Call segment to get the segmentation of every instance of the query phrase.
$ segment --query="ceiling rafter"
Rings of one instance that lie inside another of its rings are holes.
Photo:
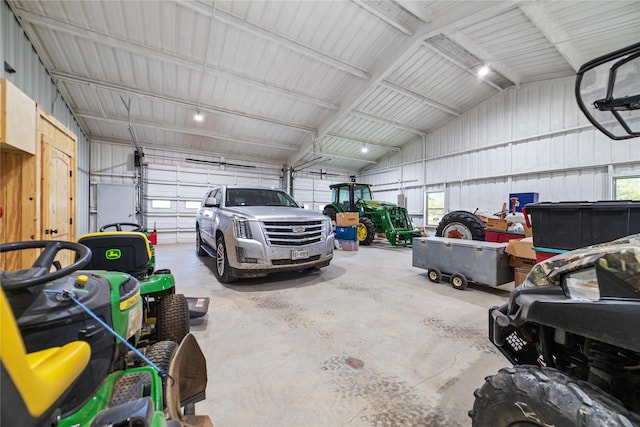
[[[490,68],[496,71],[512,82],[519,88],[522,81],[522,76],[518,73],[511,69],[505,64],[494,57],[487,51],[464,34],[458,29],[453,29],[445,33],[446,36],[476,57],[488,64]]]
[[[353,110],[349,113],[352,115],[363,119],[377,122],[382,124],[400,129],[421,136],[426,135],[426,133],[420,130],[407,126],[403,124],[386,119],[367,113],[355,110]]]
[[[192,102],[187,100],[145,91],[130,87],[101,80],[93,79],[70,73],[54,71],[50,73],[56,80],[82,85],[87,85],[113,92],[126,94],[159,101],[174,105],[178,105],[182,107],[215,113],[220,113],[250,119],[285,127],[299,131],[315,134],[318,130],[312,127],[297,124],[285,122],[267,117],[259,116],[238,111],[210,105]]]
[[[93,30],[81,27],[71,23],[36,14],[16,7],[15,12],[21,20],[29,23],[46,27],[56,31],[64,32],[73,36],[90,40],[98,44],[110,46],[117,49],[122,49],[134,54],[155,59],[167,63],[171,63],[201,72],[204,64],[207,74],[217,77],[221,77],[259,88],[272,93],[332,110],[339,110],[340,106],[332,102],[320,99],[298,91],[290,89],[249,76],[221,67],[214,67],[199,62],[195,62],[180,56],[171,54],[160,50],[151,48]]]
[[[418,50],[425,40],[452,28],[459,28],[494,16],[514,6],[512,1],[503,1],[488,7],[481,2],[469,2],[465,8],[435,14],[429,23],[422,24],[415,31],[414,35],[389,44],[385,47],[386,55],[379,55],[381,59],[370,66],[371,79],[366,82],[362,81],[356,82],[350,87],[344,97],[340,110],[329,114],[318,128],[318,138],[319,142],[329,133],[336,123],[339,123],[367,97],[399,66]],[[305,155],[314,147],[308,146],[286,159],[288,164],[292,164]]]
[[[431,20],[430,16],[429,9],[426,2],[422,2],[411,0],[392,0],[392,2],[396,4],[404,10],[413,16],[425,23],[429,23]]]
[[[369,74],[365,71],[340,59],[299,42],[287,36],[282,35],[266,29],[228,12],[218,9],[213,10],[207,6],[200,3],[189,1],[184,2],[177,2],[178,5],[189,7],[209,16],[213,13],[216,19],[229,25],[234,26],[254,35],[271,41],[279,45],[315,60],[365,80],[369,78]]]
[[[457,117],[461,115],[461,112],[454,108],[412,91],[406,88],[397,85],[387,80],[381,82],[380,86],[384,87],[402,94],[423,103]]]
[[[520,8],[529,19],[542,33],[551,43],[565,59],[576,73],[584,61],[566,33],[560,27],[552,16],[541,8],[538,4],[529,2],[517,4]]]
[[[391,151],[399,152],[401,148],[397,147],[388,145],[381,143],[376,142],[365,139],[354,137],[348,136],[331,132],[326,134],[327,138],[328,137],[339,139],[356,142],[363,144],[374,146],[385,149]]]
[[[352,0],[352,2],[376,17],[383,21],[397,30],[408,36],[413,35],[413,31],[407,26],[403,23],[374,6],[368,3],[363,0]]]
[[[129,120],[125,118],[108,116],[103,116],[87,111],[77,110],[75,115],[86,119],[95,120],[128,126],[143,127],[191,135],[224,140],[237,143],[268,147],[274,149],[279,149],[289,151],[298,151],[297,147],[246,139],[236,137],[219,133],[214,131],[195,128],[191,127],[171,126],[159,124],[158,122],[152,122],[141,120]]]
[[[499,92],[503,92],[503,89],[489,80],[478,77],[476,73],[472,70],[465,64],[461,62],[452,56],[441,50],[429,43],[425,41],[422,45],[433,52],[441,56],[448,61],[452,63],[467,73],[477,78],[481,81],[495,89]]]

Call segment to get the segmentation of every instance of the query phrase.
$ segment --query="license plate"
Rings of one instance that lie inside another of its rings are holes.
[[[291,259],[294,260],[306,259],[309,258],[309,255],[307,250],[292,250],[291,255]]]

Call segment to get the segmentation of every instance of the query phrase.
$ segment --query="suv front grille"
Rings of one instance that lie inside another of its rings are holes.
[[[302,221],[294,222],[266,221],[262,223],[265,234],[268,244],[278,246],[303,246],[321,242],[322,238],[325,221],[321,220],[315,221]]]

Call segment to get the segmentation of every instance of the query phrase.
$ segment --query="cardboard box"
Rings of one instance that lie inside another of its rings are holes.
[[[524,228],[525,237],[531,237],[533,236],[532,232],[532,228],[525,225]]]
[[[509,265],[515,268],[526,268],[530,269],[538,262],[534,259],[533,259],[518,257],[511,255],[509,257]]]
[[[352,213],[336,213],[336,220],[337,226],[341,226],[344,227],[358,225],[359,221],[359,215],[356,211]]]
[[[487,221],[487,228],[489,229],[501,231],[506,231],[508,227],[509,223],[508,221],[496,218],[488,218]]]
[[[505,247],[505,252],[516,257],[535,260],[537,255],[533,249],[533,237],[526,237],[518,240],[510,240],[506,248]]]
[[[523,283],[531,268],[524,268],[516,267],[514,271],[514,286],[518,286]]]

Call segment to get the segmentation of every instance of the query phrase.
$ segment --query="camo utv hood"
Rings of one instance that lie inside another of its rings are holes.
[[[521,286],[525,288],[559,285],[562,277],[569,272],[594,266],[597,262],[607,270],[623,272],[626,277],[625,281],[635,282],[640,280],[640,234],[634,234],[610,242],[594,245],[557,255],[534,266]],[[639,283],[628,283],[635,287],[640,285]]]

